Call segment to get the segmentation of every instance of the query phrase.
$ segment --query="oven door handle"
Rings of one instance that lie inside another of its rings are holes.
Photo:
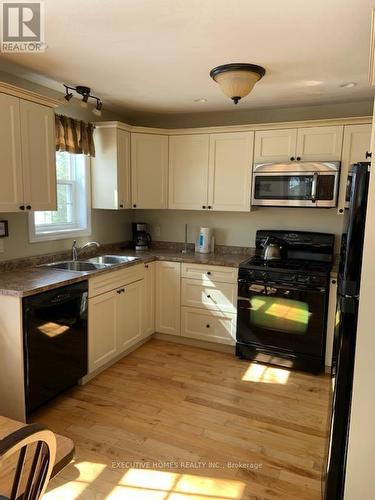
[[[311,199],[312,203],[316,203],[317,187],[319,173],[314,173],[312,183],[312,190]]]

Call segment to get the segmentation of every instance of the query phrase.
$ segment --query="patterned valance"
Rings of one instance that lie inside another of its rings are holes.
[[[94,124],[82,122],[63,115],[55,115],[55,127],[56,147],[56,151],[65,151],[76,154],[84,154],[95,158],[95,148],[93,138]]]

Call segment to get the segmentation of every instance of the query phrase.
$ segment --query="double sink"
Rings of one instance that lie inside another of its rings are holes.
[[[71,271],[80,272],[93,271],[107,268],[115,266],[121,264],[128,263],[139,259],[139,257],[130,256],[110,255],[103,255],[83,260],[85,261],[78,261],[72,260],[68,261],[56,262],[51,263],[42,265],[41,267],[46,267],[54,269]]]

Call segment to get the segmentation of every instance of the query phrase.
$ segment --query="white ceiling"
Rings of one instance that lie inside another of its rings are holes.
[[[46,18],[46,41],[48,48],[44,54],[1,54],[4,58],[60,82],[87,85],[109,105],[131,110],[167,113],[228,110],[235,106],[221,92],[218,86],[209,76],[211,67],[230,62],[248,62],[263,65],[268,73],[256,86],[251,95],[241,101],[236,108],[247,109],[276,106],[288,106],[360,99],[374,95],[367,82],[371,8],[374,0],[105,0],[45,0]],[[353,81],[358,83],[355,88],[341,88],[340,84]],[[207,103],[195,103],[194,98],[207,98]]]

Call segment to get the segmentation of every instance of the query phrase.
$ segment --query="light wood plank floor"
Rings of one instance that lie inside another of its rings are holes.
[[[32,420],[42,422],[53,430],[74,440],[76,447],[76,460],[51,482],[44,500],[98,500],[102,499],[141,500],[221,500],[246,499],[269,500],[320,500],[320,480],[326,439],[330,383],[327,376],[313,376],[238,360],[232,355],[156,340],[152,340],[83,386],[72,389],[35,414]]]

